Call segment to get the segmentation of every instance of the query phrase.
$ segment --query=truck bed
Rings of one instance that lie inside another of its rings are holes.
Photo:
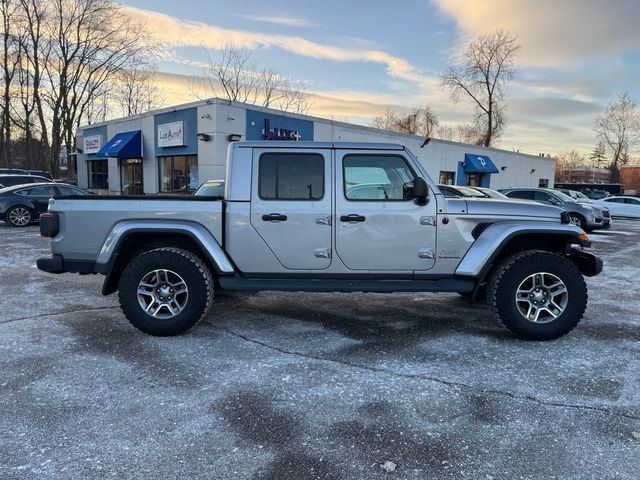
[[[61,253],[76,259],[95,261],[109,233],[117,223],[129,220],[146,220],[161,223],[167,221],[188,221],[200,224],[209,231],[219,243],[222,238],[222,200],[218,197],[196,197],[161,195],[157,196],[56,196],[49,201],[49,212],[59,214],[60,234],[51,240],[52,254]]]

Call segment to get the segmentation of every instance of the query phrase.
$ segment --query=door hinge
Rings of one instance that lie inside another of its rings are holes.
[[[422,225],[435,226],[436,224],[436,217],[434,216],[424,216],[420,217],[420,224]]]
[[[434,259],[435,257],[433,249],[429,248],[422,248],[424,249],[419,249],[418,254],[419,258],[428,259]]]
[[[314,250],[314,253],[315,257],[320,258],[331,258],[331,253],[330,249],[326,248],[319,248]]]
[[[332,218],[331,216],[328,216],[324,217],[320,217],[316,218],[315,223],[321,225],[326,225],[331,226],[332,224]]]

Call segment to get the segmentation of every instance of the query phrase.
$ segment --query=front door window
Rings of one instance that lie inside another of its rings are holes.
[[[350,270],[393,270],[397,272],[425,271],[433,267],[435,261],[436,229],[430,221],[436,218],[436,201],[432,196],[426,205],[418,205],[415,200],[414,185],[416,174],[407,158],[400,154],[386,152],[362,154],[356,151],[337,151],[336,166],[337,179],[336,194],[336,254]]]

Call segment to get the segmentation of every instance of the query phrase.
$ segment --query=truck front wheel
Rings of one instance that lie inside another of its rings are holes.
[[[174,336],[185,332],[195,325],[206,313],[212,301],[213,295],[213,281],[210,271],[201,259],[189,251],[176,248],[158,248],[141,254],[128,264],[119,280],[119,299],[122,310],[132,325],[143,332],[156,336]]]
[[[489,304],[494,313],[510,331],[521,338],[533,340],[549,340],[558,338],[572,330],[580,321],[585,311],[587,303],[587,288],[581,273],[571,261],[560,255],[544,251],[533,250],[518,253],[506,259],[498,265],[491,278],[488,289]]]

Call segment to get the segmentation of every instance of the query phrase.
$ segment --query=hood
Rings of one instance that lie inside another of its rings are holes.
[[[547,205],[525,200],[513,200],[474,198],[466,198],[467,210],[468,214],[475,215],[519,216],[539,217],[560,219],[562,209],[554,206]]]

